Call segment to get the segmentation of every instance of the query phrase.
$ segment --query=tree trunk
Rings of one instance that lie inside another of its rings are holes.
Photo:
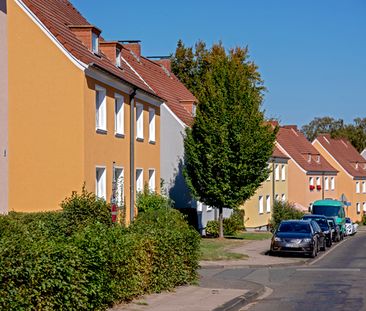
[[[223,226],[223,207],[219,207],[219,238],[223,238],[224,237]]]

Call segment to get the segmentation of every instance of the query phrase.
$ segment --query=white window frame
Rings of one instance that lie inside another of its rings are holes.
[[[121,207],[124,203],[124,169],[123,167],[115,166],[114,169],[114,175],[116,179],[116,190],[115,194],[116,198],[116,204]],[[116,173],[120,171],[120,175]]]
[[[327,191],[329,190],[329,177],[325,177],[324,184],[324,190]]]
[[[356,183],[356,193],[360,193],[360,184],[357,180]]]
[[[277,164],[275,164],[275,180],[278,181],[280,180],[280,178],[279,165]]]
[[[117,67],[121,67],[121,50],[118,48],[116,48],[116,65]]]
[[[279,194],[275,194],[275,200],[278,201],[279,201],[279,196],[280,198]]]
[[[281,165],[281,180],[284,181],[286,180],[286,167],[285,165]]]
[[[364,180],[362,183],[362,193],[366,193],[366,183]]]
[[[106,89],[96,84],[95,89],[95,97],[96,117],[96,131],[101,131],[106,132],[107,130],[107,102],[106,104],[107,98],[106,93]]]
[[[98,54],[99,52],[99,37],[96,33],[92,32],[92,52]]]
[[[316,185],[319,186],[321,185],[321,178],[320,177],[316,177]]]
[[[137,168],[136,171],[136,193],[142,192],[144,190],[143,175],[143,169],[141,168]]]
[[[285,202],[286,200],[286,195],[283,193],[281,197],[282,202]]]
[[[136,104],[136,139],[141,140],[145,139],[144,138],[144,132],[143,111],[143,104],[137,103]]]
[[[335,191],[335,177],[331,177],[331,181],[330,179],[331,182],[330,183],[332,192],[334,189]]]
[[[314,186],[314,178],[313,177],[309,177],[309,184],[310,186]]]
[[[258,205],[259,210],[259,214],[263,214],[263,206],[264,208],[263,203],[263,196],[259,196],[258,201],[259,207]]]
[[[366,202],[363,202],[363,212],[366,212]]]
[[[156,116],[155,118],[156,113],[154,108],[149,108],[149,142],[154,143],[155,143],[156,139]]]
[[[271,212],[271,199],[270,195],[266,195],[266,212],[269,213]]]
[[[107,197],[106,192],[106,167],[104,166],[96,166],[95,175],[95,192],[96,196],[105,200],[106,200]]]
[[[156,190],[156,170],[154,169],[149,169],[149,182],[148,187],[149,185],[149,191],[151,192],[155,192]]]
[[[361,211],[361,206],[359,202],[356,203],[356,209],[358,215]]]
[[[125,107],[124,98],[122,95],[115,93],[115,109],[114,113],[115,119],[115,135],[119,135],[123,136],[125,134],[124,127],[124,113]]]

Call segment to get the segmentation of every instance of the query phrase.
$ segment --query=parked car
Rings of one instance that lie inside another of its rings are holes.
[[[327,247],[331,247],[332,245],[333,240],[332,237],[332,233],[330,225],[329,225],[327,217],[323,215],[318,215],[312,214],[310,215],[305,215],[303,216],[303,220],[312,220],[316,222],[319,226],[322,232],[324,233],[325,237],[325,245],[323,245],[321,246],[321,250],[325,250],[326,248]]]
[[[354,231],[353,235],[354,234],[357,233],[358,229],[358,225],[359,227],[358,223],[353,223]]]
[[[312,221],[296,220],[282,220],[278,228],[274,233],[271,242],[270,252],[273,254],[280,253],[299,253],[311,256],[313,258],[317,256],[321,242],[320,234],[322,230],[318,227],[319,230],[313,228],[318,225]],[[323,238],[324,240],[324,233]]]
[[[332,217],[327,217],[328,221],[329,224],[332,230],[332,238],[333,242],[339,242],[341,239],[341,234],[339,226],[337,226],[335,219]]]
[[[354,227],[352,222],[350,218],[348,217],[347,216],[345,221],[346,235],[348,236],[354,234]]]

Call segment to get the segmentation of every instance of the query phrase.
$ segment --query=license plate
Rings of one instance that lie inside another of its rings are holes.
[[[287,243],[286,242],[285,247],[296,247],[296,245],[292,243]]]

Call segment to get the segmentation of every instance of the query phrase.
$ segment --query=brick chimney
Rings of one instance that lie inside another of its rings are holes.
[[[132,40],[128,41],[119,41],[123,46],[124,48],[128,49],[134,53],[137,58],[141,57],[141,49],[140,40]]]
[[[101,32],[101,30],[96,27],[92,25],[69,25],[68,27],[83,44],[91,51],[97,54],[98,54],[99,50],[99,36]]]
[[[103,54],[112,62],[116,65],[120,67],[121,63],[120,62],[122,45],[119,42],[115,41],[102,41],[98,44],[100,44],[100,49]]]

